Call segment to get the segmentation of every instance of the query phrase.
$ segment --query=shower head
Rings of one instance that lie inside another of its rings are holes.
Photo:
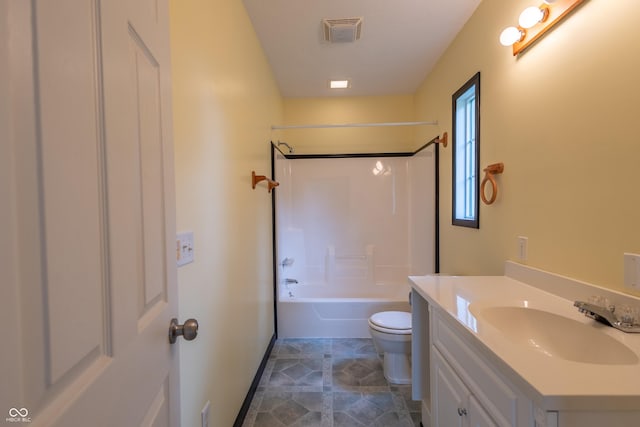
[[[290,154],[294,153],[294,148],[289,145],[288,143],[279,141],[278,140],[277,145],[278,147],[282,145],[283,145],[287,147]]]

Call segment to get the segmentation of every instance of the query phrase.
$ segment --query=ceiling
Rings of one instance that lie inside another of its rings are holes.
[[[481,0],[243,0],[248,13],[274,73],[282,95],[286,97],[358,96],[413,94],[445,50],[475,10]],[[322,38],[322,18],[336,19],[363,17],[361,39],[351,43],[327,43]],[[328,88],[329,79],[351,79],[351,88],[334,90]]]

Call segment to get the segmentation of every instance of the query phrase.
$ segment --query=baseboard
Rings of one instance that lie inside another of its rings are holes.
[[[267,363],[268,360],[276,340],[276,333],[272,337],[255,376],[250,386],[249,390],[236,419],[232,427],[241,427],[247,414],[252,400],[254,396]]]

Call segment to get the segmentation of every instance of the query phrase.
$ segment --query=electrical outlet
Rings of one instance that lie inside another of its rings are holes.
[[[176,255],[177,265],[180,266],[190,263],[194,261],[194,241],[193,232],[185,232],[177,234],[176,247]]]
[[[636,254],[628,253],[624,253],[624,284],[626,288],[636,291],[640,291],[640,255]]]
[[[528,238],[523,236],[518,236],[517,240],[518,244],[518,260],[522,262],[526,262],[527,260],[528,242]]]
[[[209,427],[209,417],[210,405],[210,401],[207,401],[201,412],[201,419],[202,427]]]

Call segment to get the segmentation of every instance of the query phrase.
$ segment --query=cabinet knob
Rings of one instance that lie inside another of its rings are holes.
[[[458,408],[457,411],[459,416],[466,416],[467,414],[467,409],[465,408]]]

